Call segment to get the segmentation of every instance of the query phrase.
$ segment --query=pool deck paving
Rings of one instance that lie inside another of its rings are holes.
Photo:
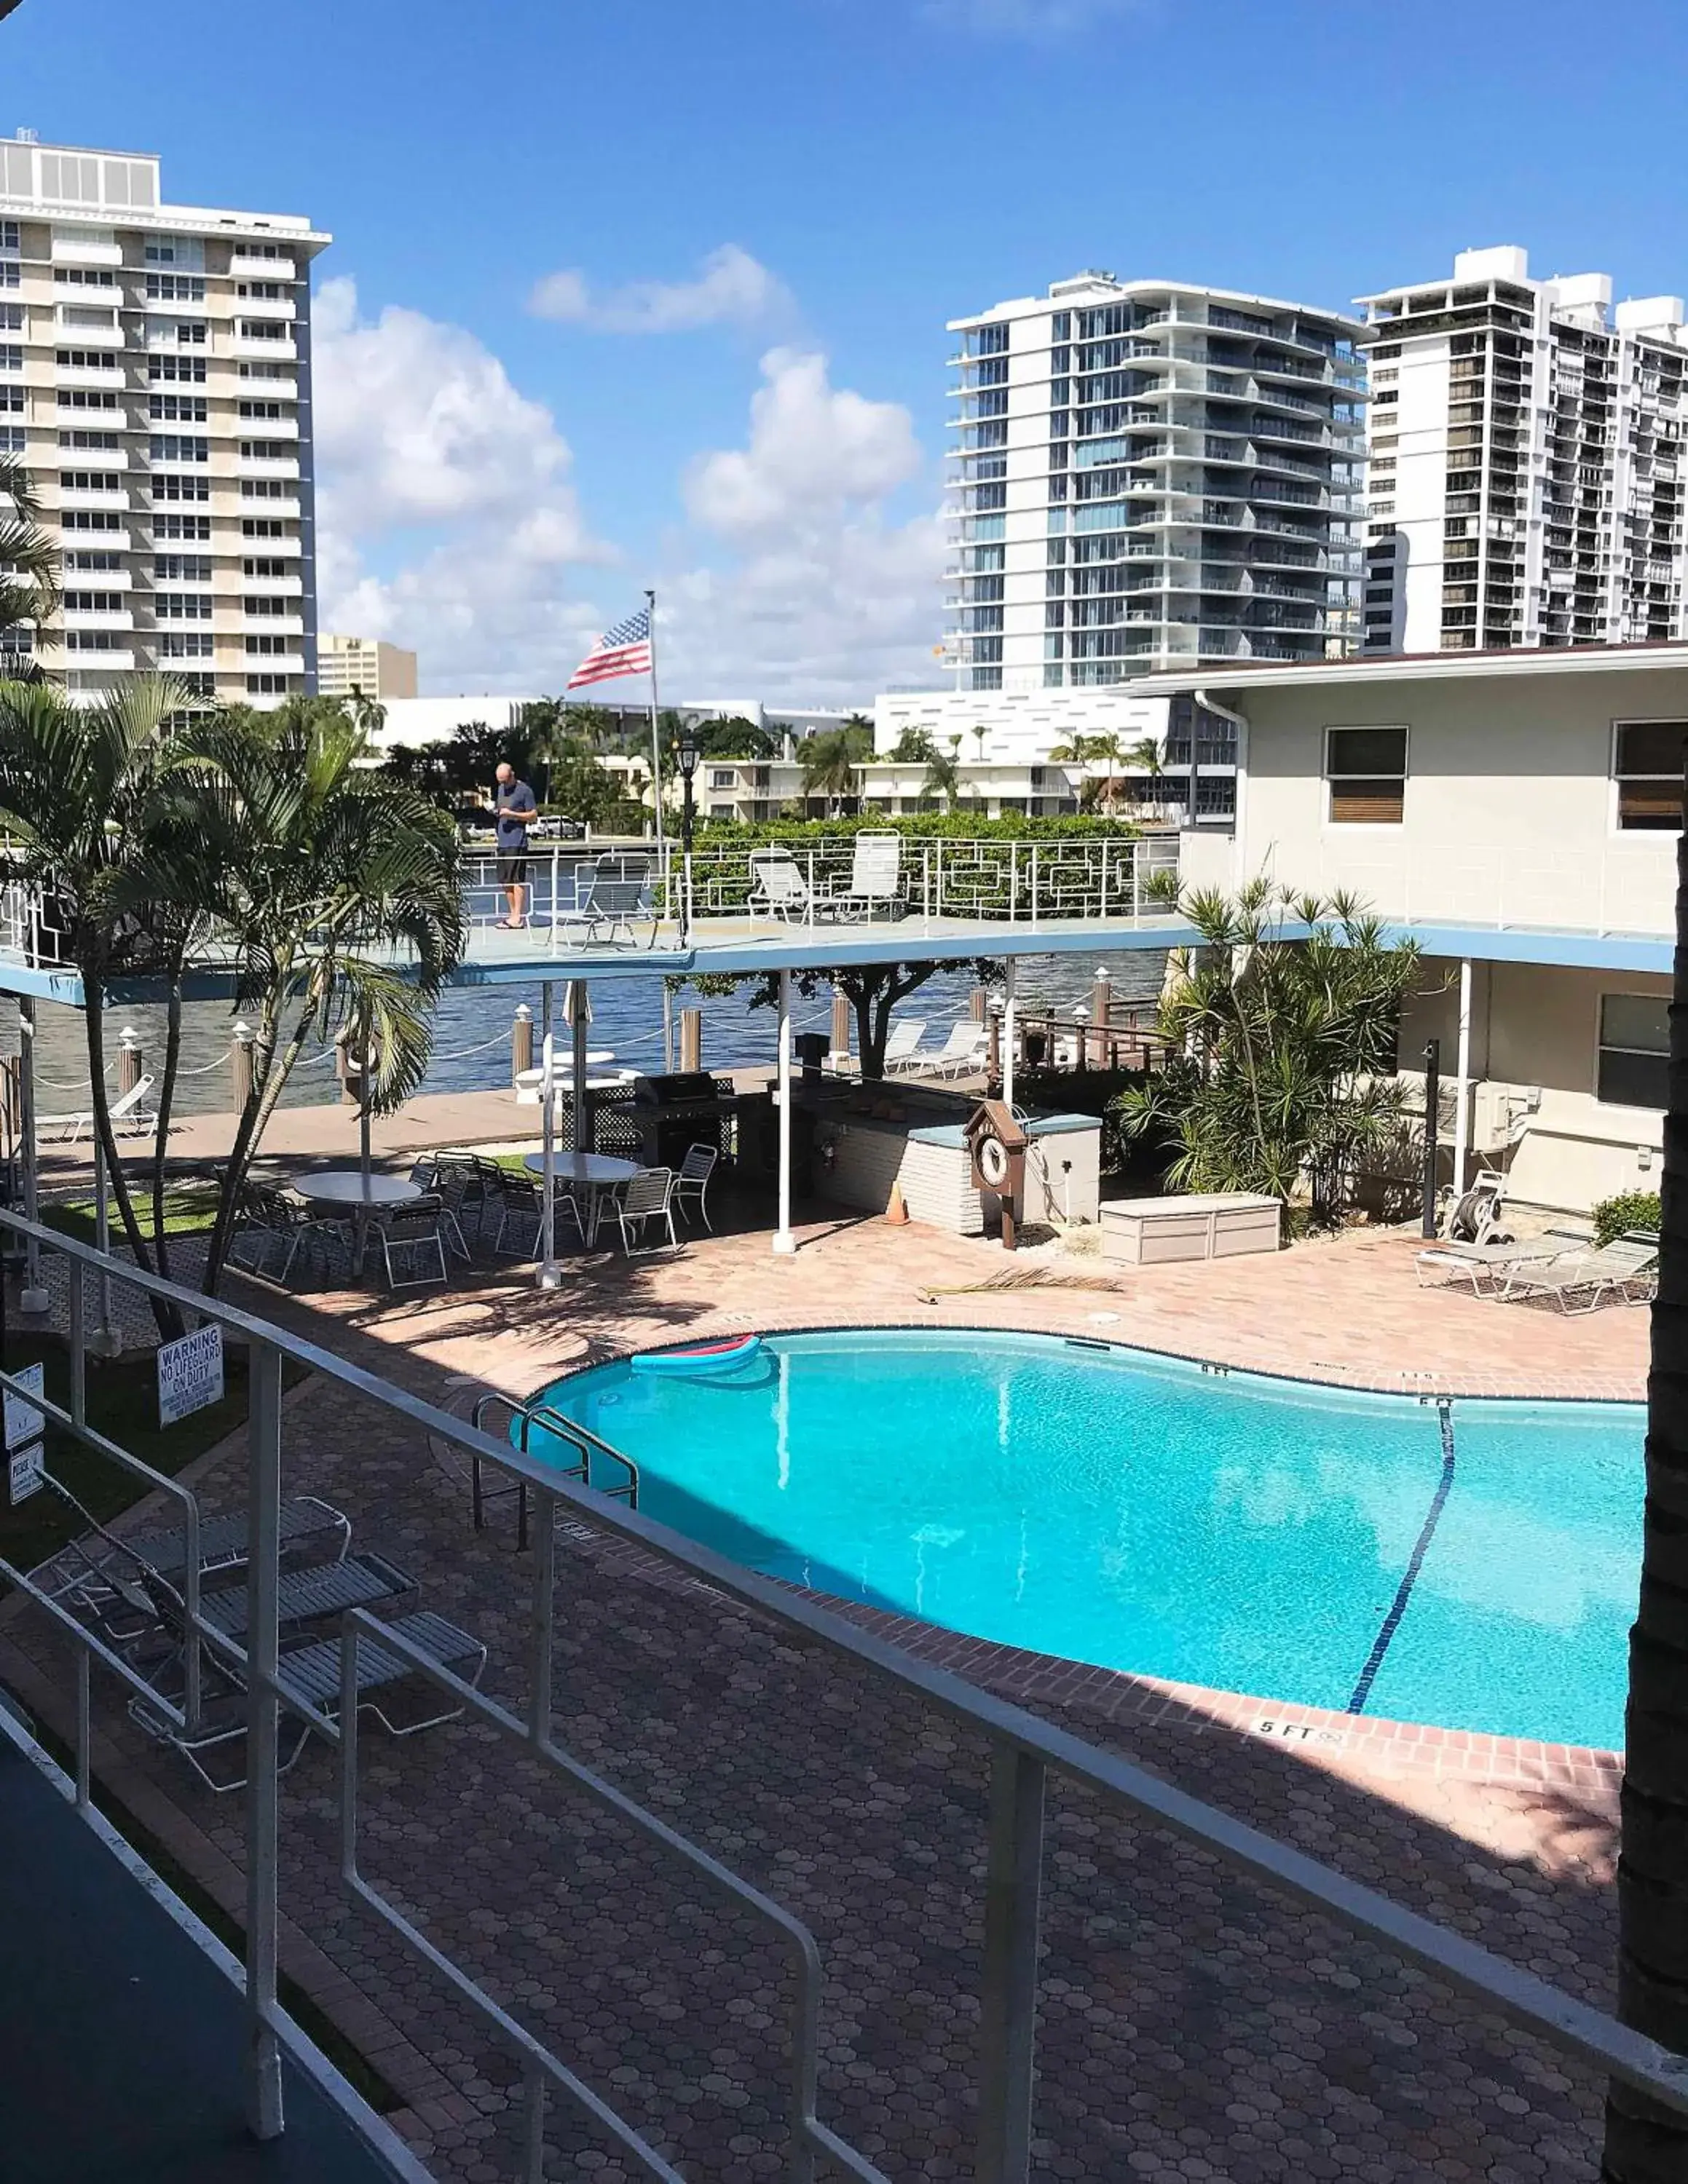
[[[1211,1858],[1056,1781],[1050,1788],[1035,2172],[1042,2179],[1564,2178],[1590,2173],[1599,2140],[1598,2084],[1418,1973],[1218,1867]],[[986,1765],[984,1744],[924,1702],[585,1525],[561,1535],[554,1673],[558,1741],[809,1922],[825,1962],[821,2114],[897,2178],[971,2175]],[[242,1296],[322,1345],[459,1410],[483,1386],[525,1395],[567,1369],[638,1347],[741,1329],[833,1324],[1014,1327],[1106,1337],[1214,1362],[1398,1392],[1635,1398],[1643,1391],[1647,1314],[1618,1306],[1576,1318],[1417,1288],[1409,1237],[1364,1231],[1266,1258],[1142,1270],[1027,1255],[883,1221],[823,1216],[801,1227],[795,1258],[774,1259],[765,1231],[700,1240],[676,1259],[572,1261],[557,1292],[537,1294],[529,1268],[472,1276],[444,1295]],[[536,2031],[652,2135],[689,2178],[780,2175],[784,1964],[767,1937],[476,1725],[367,1741],[361,1792],[368,1869]],[[1611,1757],[1368,1723],[1052,1662],[858,1609],[880,1629],[1601,2004],[1612,2001],[1617,1762]],[[338,1881],[332,1763],[314,1747],[285,1784],[283,1965],[388,2080],[401,2127],[440,2176],[485,2184],[511,2173],[518,2137],[510,2070],[436,1978],[347,1901]],[[286,1403],[286,1490],[319,1492],[353,1515],[355,1542],[389,1554],[418,1577],[424,1601],[489,1641],[488,1690],[521,1704],[527,1570],[506,1503],[475,1534],[456,1461],[403,1421],[313,1380]],[[238,1912],[243,1858],[239,1799],[215,1799],[136,1730],[107,1691],[98,1694],[97,1768],[108,1789],[213,1897]],[[69,1674],[39,1621],[0,1610],[0,1672],[47,1720],[64,1725]],[[551,2174],[616,2184],[636,2173],[607,2141],[565,2112],[556,2120]],[[1036,1266],[1109,1286],[937,1293]],[[227,1447],[200,1468],[208,1507],[239,1498],[243,1452]]]

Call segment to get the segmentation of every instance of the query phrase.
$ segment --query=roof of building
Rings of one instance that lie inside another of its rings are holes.
[[[1380,654],[1295,663],[1261,660],[1154,673],[1140,678],[1137,686],[1146,694],[1173,694],[1216,689],[1245,690],[1355,682],[1458,679],[1462,677],[1607,672],[1688,671],[1688,643],[1639,643],[1618,644],[1446,650],[1413,654]]]

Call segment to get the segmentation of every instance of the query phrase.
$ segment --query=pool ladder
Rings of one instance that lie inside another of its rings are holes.
[[[563,1443],[574,1451],[577,1462],[554,1465],[559,1477],[583,1484],[636,1510],[639,1505],[640,1474],[636,1462],[577,1422],[539,1400],[525,1402],[491,1390],[476,1401],[472,1421],[476,1429],[500,1439],[506,1433],[521,1453],[529,1454],[531,1436],[537,1427],[555,1443]],[[471,1457],[473,1529],[483,1529],[486,1495],[483,1491],[481,1458],[476,1454]],[[523,1550],[528,1543],[529,1490],[527,1481],[518,1479],[513,1488],[517,1498],[517,1547]],[[618,1468],[619,1474],[606,1483],[592,1476],[595,1458]],[[487,1422],[499,1410],[508,1413],[509,1424],[501,1431]]]

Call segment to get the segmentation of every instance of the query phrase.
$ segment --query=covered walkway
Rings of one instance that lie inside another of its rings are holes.
[[[369,2143],[311,2077],[282,2054],[287,2131],[264,2144],[248,2133],[243,2103],[246,2036],[241,1992],[159,1899],[77,1814],[9,1734],[0,1734],[0,2173],[8,2184],[362,2184],[421,2176],[398,2152],[391,2161]]]

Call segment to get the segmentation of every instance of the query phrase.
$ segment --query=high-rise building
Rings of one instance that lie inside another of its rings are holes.
[[[417,696],[417,655],[381,640],[322,632],[318,639],[318,693],[327,698],[359,694],[375,700],[413,699]]]
[[[949,325],[959,337],[959,445],[952,452],[950,655],[963,688],[1014,691],[1118,683],[1154,669],[1238,658],[1316,659],[1350,649],[1357,632],[1359,465],[1363,454],[1364,367],[1355,347],[1361,324],[1340,315],[1230,291],[1087,273]]]
[[[1611,304],[1611,279],[1601,273],[1534,281],[1523,249],[1507,247],[1460,253],[1448,277],[1364,298],[1372,387],[1363,649],[1406,652],[1668,639],[1684,636],[1683,443],[1687,421],[1688,335],[1681,298],[1665,297]]]
[[[330,240],[301,218],[171,205],[160,202],[159,160],[150,156],[44,146],[26,136],[0,142],[0,451],[21,456],[63,551],[63,610],[35,641],[40,667],[75,694],[95,695],[126,669],[166,671],[204,694],[265,706],[315,687],[316,671],[310,403],[310,261]]]

